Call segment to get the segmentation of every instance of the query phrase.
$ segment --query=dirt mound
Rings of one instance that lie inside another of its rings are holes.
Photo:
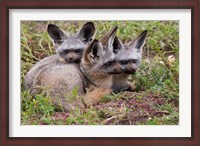
[[[108,124],[108,125],[112,124],[127,125],[139,123],[144,122],[148,119],[152,119],[155,115],[157,117],[161,117],[164,115],[169,115],[170,113],[166,110],[162,110],[159,108],[163,105],[167,104],[168,101],[165,98],[151,93],[142,97],[143,98],[133,97],[135,95],[131,92],[125,92],[121,94],[122,98],[116,101],[111,101],[106,103],[102,103],[94,107],[101,112],[100,116],[105,119],[102,124]]]

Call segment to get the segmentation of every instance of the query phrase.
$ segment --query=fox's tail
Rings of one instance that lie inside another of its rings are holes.
[[[92,87],[94,88],[89,88],[91,89],[87,90],[85,97],[84,95],[84,101],[87,106],[95,105],[96,104],[104,97],[112,92],[112,89],[103,87]]]

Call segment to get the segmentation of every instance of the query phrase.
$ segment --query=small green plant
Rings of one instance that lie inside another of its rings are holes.
[[[65,94],[66,101],[71,102],[71,103],[75,101],[79,98],[78,93],[78,89],[79,91],[78,86],[77,86],[70,91],[72,92],[66,93],[66,96]]]
[[[66,123],[65,124],[69,125],[73,124],[74,125],[96,125],[100,123],[100,119],[99,118],[96,110],[92,107],[91,107],[87,109],[83,112],[81,109],[77,108],[74,111],[70,112],[70,116],[66,119]]]
[[[21,105],[22,117],[22,123],[25,124],[30,124],[32,123],[31,119],[37,117],[38,119],[42,118],[46,120],[47,121],[46,119],[48,119],[52,113],[53,113],[55,108],[51,101],[50,97],[47,97],[43,94],[45,93],[38,94],[34,97],[30,95],[30,91],[28,90],[26,90],[21,93],[22,97]]]
[[[149,90],[154,92],[155,93],[161,93],[167,97],[169,99],[177,99],[179,95],[178,93],[179,89],[179,84],[177,80],[176,81],[177,73],[177,72],[168,68],[167,64],[164,63],[164,61],[160,61],[152,60],[152,62],[148,61],[149,60],[144,60],[141,65],[141,66],[135,75],[131,76],[133,77],[132,80],[136,81],[138,89],[137,90]],[[176,66],[177,68],[179,67],[177,66]]]

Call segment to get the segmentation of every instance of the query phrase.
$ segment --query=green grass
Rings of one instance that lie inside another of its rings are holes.
[[[133,39],[144,30],[148,30],[148,36],[143,51],[143,59],[140,67],[136,74],[130,76],[130,81],[134,81],[137,86],[137,92],[125,92],[117,94],[111,94],[105,97],[99,105],[92,106],[84,110],[78,108],[70,113],[64,113],[61,108],[57,107],[51,102],[51,98],[47,96],[42,92],[35,97],[31,96],[29,90],[25,90],[23,87],[24,78],[28,70],[37,62],[47,56],[55,54],[55,51],[52,43],[46,31],[46,28],[49,23],[55,24],[67,32],[72,33],[77,32],[85,22],[81,21],[76,22],[70,21],[21,21],[21,82],[22,86],[21,91],[21,124],[25,125],[56,124],[54,125],[79,124],[93,125],[106,124],[127,124],[150,125],[175,125],[179,123],[179,42],[179,25],[178,21],[97,21],[94,22],[97,30],[96,38],[98,39],[116,25],[118,25],[117,35],[123,42],[127,42]],[[77,94],[77,90],[75,88],[72,92],[73,97]],[[169,58],[171,54],[175,58]]]

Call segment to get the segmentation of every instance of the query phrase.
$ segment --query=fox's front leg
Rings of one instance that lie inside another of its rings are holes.
[[[122,84],[123,85],[117,84],[112,86],[112,92],[117,94],[118,93],[126,91],[128,91],[132,92],[136,90],[136,86],[134,82],[127,81],[126,83]]]
[[[128,81],[127,83],[129,87],[128,87],[127,91],[131,91],[131,92],[135,91],[137,87],[136,88],[135,82],[132,82]]]
[[[95,105],[99,103],[102,99],[104,97],[111,93],[113,91],[109,88],[95,88],[88,90],[85,96],[84,97],[84,102],[85,102],[87,106]]]

